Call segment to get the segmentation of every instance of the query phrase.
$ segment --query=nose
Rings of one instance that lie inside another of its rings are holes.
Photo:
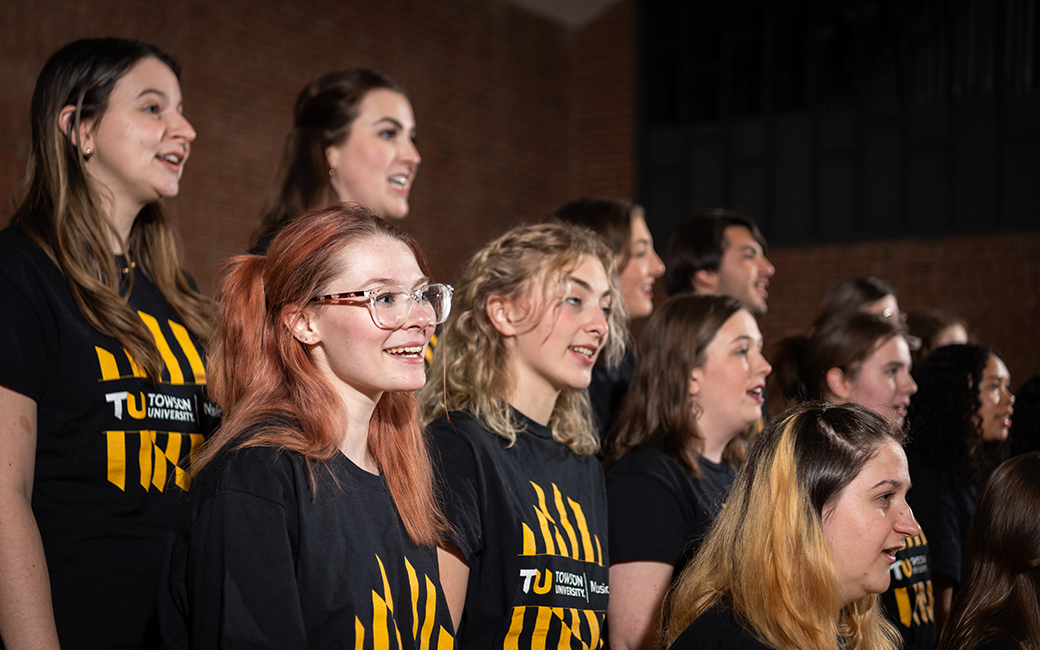
[[[405,137],[401,139],[403,144],[399,148],[398,156],[403,162],[410,163],[416,168],[422,162],[422,158],[412,137]]]
[[[406,329],[416,327],[424,329],[430,325],[433,321],[433,317],[422,304],[420,296],[410,295],[411,300],[407,302],[408,310],[408,314],[402,327]]]
[[[759,371],[763,377],[768,376],[772,370],[772,366],[760,351],[758,357],[759,355],[760,364]]]
[[[662,277],[666,269],[665,265],[654,249],[651,248],[650,253],[650,276],[656,279],[656,278]]]
[[[775,268],[765,255],[764,252],[760,258],[761,261],[759,275],[766,278],[771,278],[775,272]]]
[[[909,505],[904,502],[904,509],[899,513],[895,528],[897,532],[908,537],[915,537],[921,533],[921,529],[915,518]]]
[[[918,387],[916,383],[908,371],[905,374],[905,382],[904,391],[906,395],[910,396],[914,395],[918,391]]]
[[[172,137],[184,140],[189,143],[195,140],[197,136],[196,132],[185,116],[180,111],[172,111],[171,114],[173,115],[169,130]]]
[[[590,315],[586,325],[586,331],[597,334],[605,340],[609,333],[609,325],[605,311],[601,307],[595,306],[588,310]]]

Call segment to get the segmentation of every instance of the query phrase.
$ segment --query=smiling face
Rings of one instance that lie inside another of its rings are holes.
[[[654,249],[652,236],[643,217],[635,214],[631,217],[631,231],[628,250],[629,256],[627,263],[620,273],[621,293],[632,319],[649,316],[653,310],[653,286],[656,279],[662,276],[665,270],[663,262]]]
[[[709,292],[718,295],[728,295],[742,301],[754,314],[761,315],[767,312],[767,304],[769,279],[775,274],[775,269],[766,257],[760,244],[745,226],[728,226],[723,230],[724,251],[718,270],[714,273],[716,277],[714,291]]]
[[[708,345],[704,364],[692,371],[689,390],[699,406],[700,414],[697,425],[705,439],[705,448],[723,446],[742,431],[761,417],[764,399],[765,379],[771,371],[771,367],[762,354],[763,338],[753,316],[745,309],[740,309],[727,319]],[[719,458],[712,458],[715,454],[706,454],[710,460],[718,462]]]
[[[885,592],[889,586],[891,565],[896,561],[895,553],[903,547],[906,538],[920,534],[920,529],[905,498],[911,483],[905,455],[900,445],[892,439],[880,444],[874,457],[867,461],[858,475],[835,497],[823,507],[822,526],[835,565],[839,600],[843,606],[867,595]]]
[[[299,321],[294,332],[298,338],[306,338],[314,361],[343,398],[346,405],[358,399],[371,405],[386,391],[414,391],[425,384],[423,361],[424,351],[434,330],[429,316],[415,304],[404,323],[396,329],[383,329],[377,326],[365,302],[362,298],[354,304],[335,304],[307,309],[308,317]],[[340,272],[321,293],[342,293],[397,285],[414,290],[428,282],[408,245],[398,240],[383,236],[370,236],[348,245],[338,256]],[[301,322],[309,328],[301,331]]]
[[[1010,375],[1004,363],[996,355],[990,355],[982,377],[979,393],[981,405],[979,412],[981,420],[982,439],[987,442],[1004,441],[1008,437],[1015,398],[1010,389]]]
[[[589,385],[593,366],[609,335],[606,311],[610,308],[610,290],[606,270],[598,259],[587,255],[569,275],[563,295],[546,297],[528,295],[521,301],[489,301],[489,309],[498,304],[502,311],[491,318],[505,338],[516,383],[508,401],[529,416],[538,419],[536,406],[524,407],[526,403],[552,404],[562,389],[584,389]],[[536,322],[531,322],[532,316],[538,314],[541,300],[551,301]]]
[[[917,392],[917,386],[910,374],[911,362],[909,347],[904,336],[893,336],[879,344],[851,377],[836,367],[828,373],[829,392],[838,400],[854,402],[880,415],[896,428],[901,428],[906,418],[911,396]]]
[[[180,85],[176,76],[166,64],[152,56],[138,61],[115,83],[108,99],[107,108],[100,120],[85,125],[82,149],[91,148],[92,154],[85,162],[87,173],[111,194],[110,217],[117,226],[130,224],[141,208],[164,197],[175,196],[179,190],[179,181],[196,133],[182,113],[183,106]]]
[[[349,133],[344,141],[326,148],[327,162],[332,170],[331,185],[340,201],[357,201],[385,219],[403,219],[409,213],[409,195],[421,158],[414,143],[416,127],[411,104],[402,93],[380,87],[366,93],[360,103],[358,115],[350,125]]]

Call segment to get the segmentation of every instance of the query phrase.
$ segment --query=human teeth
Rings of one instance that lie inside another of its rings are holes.
[[[406,186],[407,182],[407,178],[404,176],[396,175],[389,178],[390,183],[402,188]]]
[[[176,154],[166,154],[161,156],[161,159],[174,164],[179,164],[180,160]]]
[[[403,347],[391,348],[387,350],[388,353],[398,355],[402,354],[407,355],[414,355],[421,354],[422,350],[422,346],[412,346],[408,347]]]
[[[747,392],[749,392],[756,395],[761,395],[763,391],[762,387],[760,386],[752,389]]]
[[[594,355],[594,350],[586,347],[580,346],[572,346],[571,349],[578,353],[590,358]]]

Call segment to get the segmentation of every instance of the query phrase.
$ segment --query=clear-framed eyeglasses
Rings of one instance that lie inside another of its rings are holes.
[[[391,286],[372,289],[330,294],[313,298],[309,301],[335,305],[348,305],[359,306],[363,304],[367,306],[376,325],[384,329],[394,329],[403,325],[408,318],[413,305],[418,305],[430,319],[431,324],[441,324],[446,320],[450,311],[454,288],[448,284],[433,283],[413,290],[400,286]]]

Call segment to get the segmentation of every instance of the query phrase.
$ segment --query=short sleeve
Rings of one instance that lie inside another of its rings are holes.
[[[680,494],[658,476],[642,471],[612,471],[607,476],[609,542],[612,563],[635,561],[656,561],[676,565],[681,561],[685,544],[684,509],[680,501]]]
[[[484,539],[482,515],[485,492],[481,474],[472,445],[455,430],[450,422],[441,421],[430,429],[434,448],[433,457],[438,469],[439,490],[443,509],[451,528],[451,539],[462,553],[467,562],[472,563],[475,556],[483,550]]]
[[[170,585],[173,601],[180,604],[191,603],[190,611],[181,613],[182,623],[188,626],[192,649],[268,647],[301,648],[307,647],[299,587],[295,575],[296,554],[293,534],[299,529],[295,498],[285,498],[292,493],[292,477],[267,465],[266,471],[241,479],[244,474],[252,474],[265,454],[263,449],[246,449],[236,454],[219,475],[220,488],[202,502],[187,536],[179,538],[173,549]],[[160,602],[164,641],[184,637],[171,622],[170,609]],[[176,577],[181,571],[184,579],[182,584]],[[277,465],[290,464],[282,457]],[[177,595],[182,589],[187,597]]]
[[[52,305],[51,289],[43,282],[38,264],[26,251],[11,246],[9,237],[0,246],[0,330],[3,334],[2,352],[0,356],[0,383],[39,402],[45,391],[50,374],[48,367],[59,347],[54,319],[46,317]],[[67,290],[63,285],[59,290]]]

